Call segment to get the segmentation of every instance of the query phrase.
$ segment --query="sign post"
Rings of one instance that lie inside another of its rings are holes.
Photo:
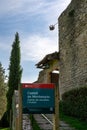
[[[19,106],[21,111],[20,110],[19,117],[19,124],[20,130],[22,130],[22,113],[33,114],[39,114],[43,113],[48,114],[54,114],[53,130],[59,130],[59,101],[58,86],[56,83],[54,88],[54,84],[50,83],[51,84],[39,84],[37,83],[33,84],[27,83],[23,83],[20,88],[19,90],[20,96],[19,94],[20,100]]]
[[[59,74],[57,73],[51,73],[51,82],[55,84],[55,114],[53,116],[53,122],[54,126],[53,124],[53,130],[59,130]]]
[[[54,126],[53,124],[53,130],[59,130],[59,94],[58,85],[55,85],[55,114],[53,115],[53,119],[54,123],[53,121]]]

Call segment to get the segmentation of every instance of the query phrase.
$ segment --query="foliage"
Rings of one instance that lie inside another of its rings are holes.
[[[83,87],[81,88],[77,88],[64,93],[62,97],[63,101],[62,100],[63,106],[63,110],[65,114],[71,116],[76,117],[83,120],[87,121],[87,87]]]
[[[38,124],[35,119],[33,115],[31,113],[30,118],[33,130],[42,130],[38,125]]]
[[[19,35],[17,32],[15,35],[15,39],[12,45],[12,49],[10,58],[9,73],[8,81],[8,85],[9,89],[8,87],[7,98],[7,107],[8,117],[10,114],[10,109],[12,109],[12,97],[15,89],[16,90],[17,90],[19,85],[21,81],[22,70],[20,64],[20,46]]]
[[[5,70],[3,68],[1,62],[0,65],[0,118],[1,118],[6,109],[6,89],[5,76]]]
[[[76,129],[77,130],[87,130],[87,122],[84,122],[78,119],[73,117],[67,116],[61,111],[60,114],[60,120],[64,121],[65,122],[71,126],[72,127]]]
[[[4,127],[3,128],[9,127],[9,124],[7,120],[7,112],[5,112],[1,119],[0,123],[0,127]]]

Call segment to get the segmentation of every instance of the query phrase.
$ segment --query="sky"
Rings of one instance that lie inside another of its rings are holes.
[[[8,75],[9,72],[8,72],[10,57],[12,48],[13,40],[14,42],[16,32],[20,33],[19,34],[20,41],[21,57],[21,65],[23,69],[22,78],[22,83],[24,82],[31,83],[36,81],[38,77],[38,75],[41,70],[42,69],[37,69],[35,65],[36,64],[41,60],[48,54],[52,53],[59,50],[58,39],[58,25],[55,26],[55,30],[54,31],[50,31],[49,28],[50,25],[53,25],[58,22],[58,18],[63,11],[64,11],[71,1],[72,0],[2,0],[0,4],[0,63],[1,61],[3,67],[5,70],[6,75]]]

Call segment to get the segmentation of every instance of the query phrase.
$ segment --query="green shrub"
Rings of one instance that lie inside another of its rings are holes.
[[[9,124],[7,120],[7,112],[5,112],[0,121],[0,127],[4,128],[9,127]]]
[[[63,110],[66,115],[73,116],[81,119],[87,121],[87,87],[83,87],[81,88],[77,88],[64,93],[62,96],[62,104]]]
[[[30,118],[33,130],[42,130],[39,126],[33,115],[31,113]]]

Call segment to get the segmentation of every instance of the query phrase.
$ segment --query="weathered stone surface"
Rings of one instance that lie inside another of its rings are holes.
[[[21,129],[26,130],[32,130],[31,122],[29,118],[29,115],[27,114],[23,114],[23,128]]]
[[[72,1],[65,11],[61,14],[58,20],[59,20],[59,39],[60,57],[60,86],[60,93],[63,94],[64,92],[76,87],[80,87],[85,86],[87,85],[87,0],[72,0]]]

